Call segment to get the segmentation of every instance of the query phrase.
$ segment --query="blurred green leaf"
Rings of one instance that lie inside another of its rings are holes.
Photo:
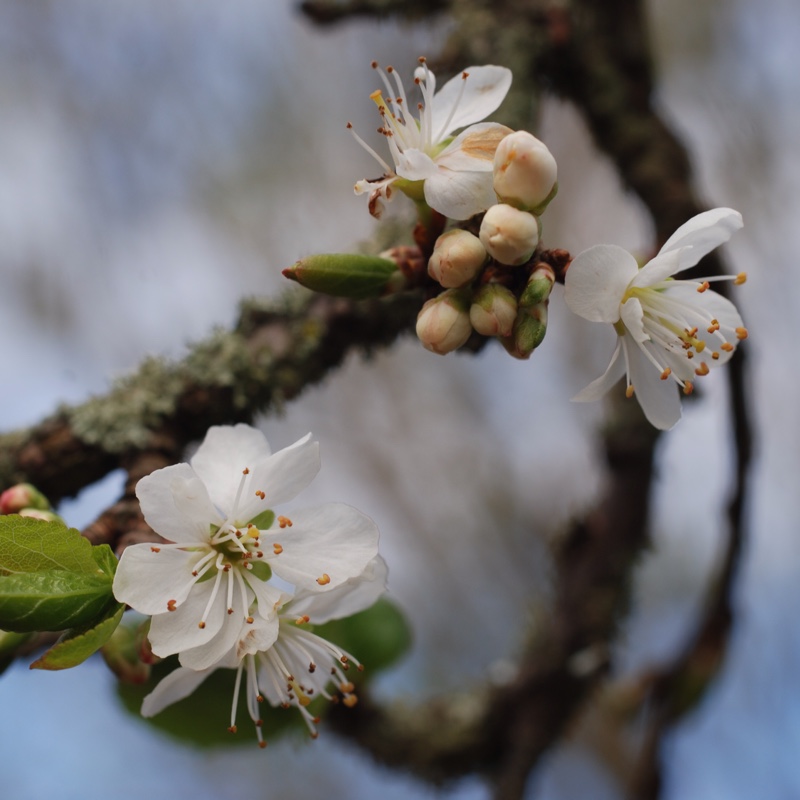
[[[124,604],[114,603],[99,620],[95,620],[85,625],[66,631],[59,641],[42,656],[30,665],[32,669],[60,670],[73,667],[81,663],[98,650],[107,642],[121,621],[125,608]]]
[[[102,574],[90,575],[57,570],[44,572],[24,573],[0,577],[0,629],[17,632],[36,631],[60,631],[78,625],[88,623],[103,613],[112,598],[112,583],[109,577]]]
[[[98,575],[101,571],[92,554],[92,544],[76,530],[67,528],[63,523],[46,521],[15,515],[0,516],[0,573],[8,574],[40,572],[55,570],[61,570],[89,575]]]

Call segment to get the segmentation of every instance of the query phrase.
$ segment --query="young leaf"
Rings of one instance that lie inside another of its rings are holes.
[[[112,582],[108,576],[79,574],[60,570],[46,572],[24,573],[0,577],[0,629],[18,632],[37,631],[59,631],[77,625],[87,623],[102,613],[112,598]]]
[[[59,670],[73,667],[81,663],[98,650],[106,643],[121,621],[125,608],[124,604],[118,603],[112,606],[99,620],[95,619],[85,625],[66,631],[56,644],[37,660],[30,665],[31,669]]]
[[[92,555],[92,545],[77,530],[68,528],[60,522],[51,522],[15,515],[0,516],[0,574],[43,572],[53,570],[62,570],[89,575],[100,575],[101,571]]]
[[[92,546],[91,553],[97,566],[101,569],[103,573],[111,578],[115,575],[116,569],[119,563],[117,558],[111,549],[106,543],[102,545]]]

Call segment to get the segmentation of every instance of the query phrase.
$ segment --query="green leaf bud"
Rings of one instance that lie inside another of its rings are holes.
[[[517,301],[513,293],[506,287],[499,284],[486,284],[478,290],[473,297],[470,309],[470,321],[474,329],[479,333],[486,336],[498,336],[505,337],[511,334],[517,314]]]
[[[525,288],[520,297],[519,303],[521,307],[529,307],[540,304],[548,299],[555,281],[555,274],[552,268],[548,265],[543,263],[538,263],[529,277]]]
[[[357,254],[318,254],[302,259],[283,271],[284,276],[299,283],[305,287],[324,294],[355,299],[364,299],[382,295],[390,285],[395,286],[400,271],[393,261],[377,256]]]
[[[513,327],[512,336],[500,340],[507,351],[516,358],[526,360],[542,341],[546,333],[547,319],[547,301],[529,308],[520,308]]]

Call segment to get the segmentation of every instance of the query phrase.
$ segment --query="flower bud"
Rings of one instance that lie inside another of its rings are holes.
[[[544,143],[526,131],[516,131],[503,139],[498,146],[494,160],[494,190],[502,202],[540,215],[557,192],[557,166],[554,158]]]
[[[489,208],[482,221],[479,236],[482,244],[492,257],[502,264],[510,266],[520,266],[531,258],[539,240],[539,221],[531,214],[504,204],[499,204]]]
[[[454,289],[450,289],[425,303],[419,313],[416,325],[416,334],[425,348],[439,354],[445,354],[457,349],[465,343],[471,334],[472,328],[468,311],[469,305],[468,296],[465,292]]]
[[[318,254],[302,259],[282,272],[284,276],[299,283],[307,288],[329,295],[361,299],[380,296],[390,286],[394,286],[399,267],[393,261],[377,256],[358,254]]]
[[[529,307],[540,304],[548,299],[555,281],[555,274],[552,268],[546,264],[540,261],[535,267],[528,279],[527,283],[520,297],[519,305],[525,307]]]
[[[0,514],[12,514],[17,513],[24,509],[37,509],[46,510],[50,509],[50,504],[46,497],[33,486],[28,483],[22,483],[11,487],[5,491],[0,496]]]
[[[487,259],[487,254],[478,237],[467,231],[460,229],[453,229],[438,237],[428,264],[428,274],[442,286],[446,288],[455,288],[463,286],[471,282],[476,278]]]
[[[144,683],[149,678],[152,661],[146,662],[142,660],[140,652],[141,644],[140,625],[121,624],[115,629],[110,638],[101,648],[101,653],[107,665],[122,683],[138,684]]]
[[[547,319],[547,301],[538,305],[527,308],[520,308],[514,324],[511,336],[500,340],[511,355],[519,359],[527,359],[542,341],[546,333]]]
[[[504,337],[510,335],[517,315],[517,301],[513,293],[507,288],[499,284],[486,284],[474,295],[469,314],[472,327],[479,333],[486,336],[499,336]]]

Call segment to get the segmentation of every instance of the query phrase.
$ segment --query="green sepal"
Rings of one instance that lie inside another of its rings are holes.
[[[103,571],[93,555],[91,543],[76,530],[68,528],[61,522],[52,522],[16,515],[0,516],[0,575],[61,570],[87,575],[101,575]]]
[[[272,577],[272,571],[270,565],[266,562],[260,560],[252,559],[248,562],[252,565],[251,573],[257,578],[266,582]]]
[[[112,598],[112,581],[105,575],[89,575],[59,570],[25,573],[0,577],[0,629],[18,632],[41,631],[59,631],[89,622],[102,613]]]
[[[109,639],[121,621],[125,608],[123,603],[114,603],[100,618],[66,631],[55,645],[37,660],[30,665],[31,669],[59,670],[77,666],[102,647]]]
[[[283,271],[284,276],[299,283],[305,287],[325,294],[356,299],[363,299],[380,296],[388,287],[393,276],[400,271],[393,261],[376,256],[357,254],[318,254],[302,259]]]
[[[543,202],[529,211],[538,217],[543,214],[549,204],[555,197],[558,191],[558,183],[556,180],[550,192]]]
[[[266,530],[270,529],[275,519],[275,513],[271,509],[267,509],[259,514],[247,523],[254,526],[260,530]]]

